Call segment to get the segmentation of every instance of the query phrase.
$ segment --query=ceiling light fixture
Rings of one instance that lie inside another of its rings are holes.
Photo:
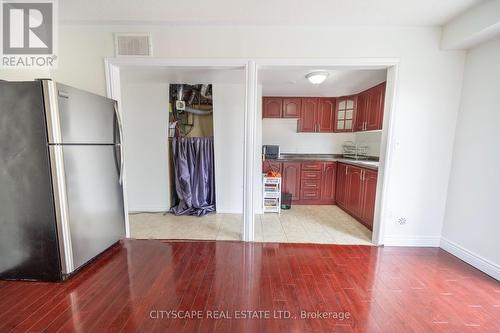
[[[306,77],[312,84],[320,84],[324,82],[329,75],[329,73],[325,71],[319,71],[315,72],[312,72],[307,74]]]

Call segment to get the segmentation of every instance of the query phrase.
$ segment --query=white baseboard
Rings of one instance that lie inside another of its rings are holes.
[[[490,276],[500,281],[500,266],[486,259],[471,251],[466,249],[460,245],[442,237],[441,240],[440,247],[444,250],[457,257],[467,263],[480,270]]]
[[[421,237],[401,236],[397,236],[385,235],[383,245],[388,246],[394,246],[417,247],[439,247],[440,243],[440,237],[433,237],[425,236]]]
[[[169,210],[169,208],[165,207],[155,207],[153,208],[149,207],[139,208],[141,207],[137,207],[135,208],[131,208],[127,211],[132,214],[135,213],[151,213],[168,212]]]

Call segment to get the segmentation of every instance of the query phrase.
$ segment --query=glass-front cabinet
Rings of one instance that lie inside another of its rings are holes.
[[[343,97],[338,97],[337,101],[335,116],[335,132],[353,132],[356,102],[356,96],[345,96]]]

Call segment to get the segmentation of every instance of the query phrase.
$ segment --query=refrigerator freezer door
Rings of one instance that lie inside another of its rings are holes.
[[[47,108],[49,124],[49,144],[115,144],[116,135],[115,134],[117,123],[114,107],[116,101],[78,89],[48,80],[43,80],[44,93],[48,102]]]
[[[0,82],[0,278],[38,280],[59,280],[61,276],[54,206],[43,104],[41,82]]]
[[[64,164],[66,195],[73,262],[73,270],[78,268],[125,236],[125,222],[122,187],[119,183],[119,161],[117,161],[117,150],[121,149],[119,145],[68,145],[64,146],[54,146],[50,149],[62,149]]]

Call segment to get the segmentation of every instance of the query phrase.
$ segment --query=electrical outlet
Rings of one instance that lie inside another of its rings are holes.
[[[400,225],[405,225],[407,223],[407,219],[404,217],[400,217],[396,219],[396,223]]]

